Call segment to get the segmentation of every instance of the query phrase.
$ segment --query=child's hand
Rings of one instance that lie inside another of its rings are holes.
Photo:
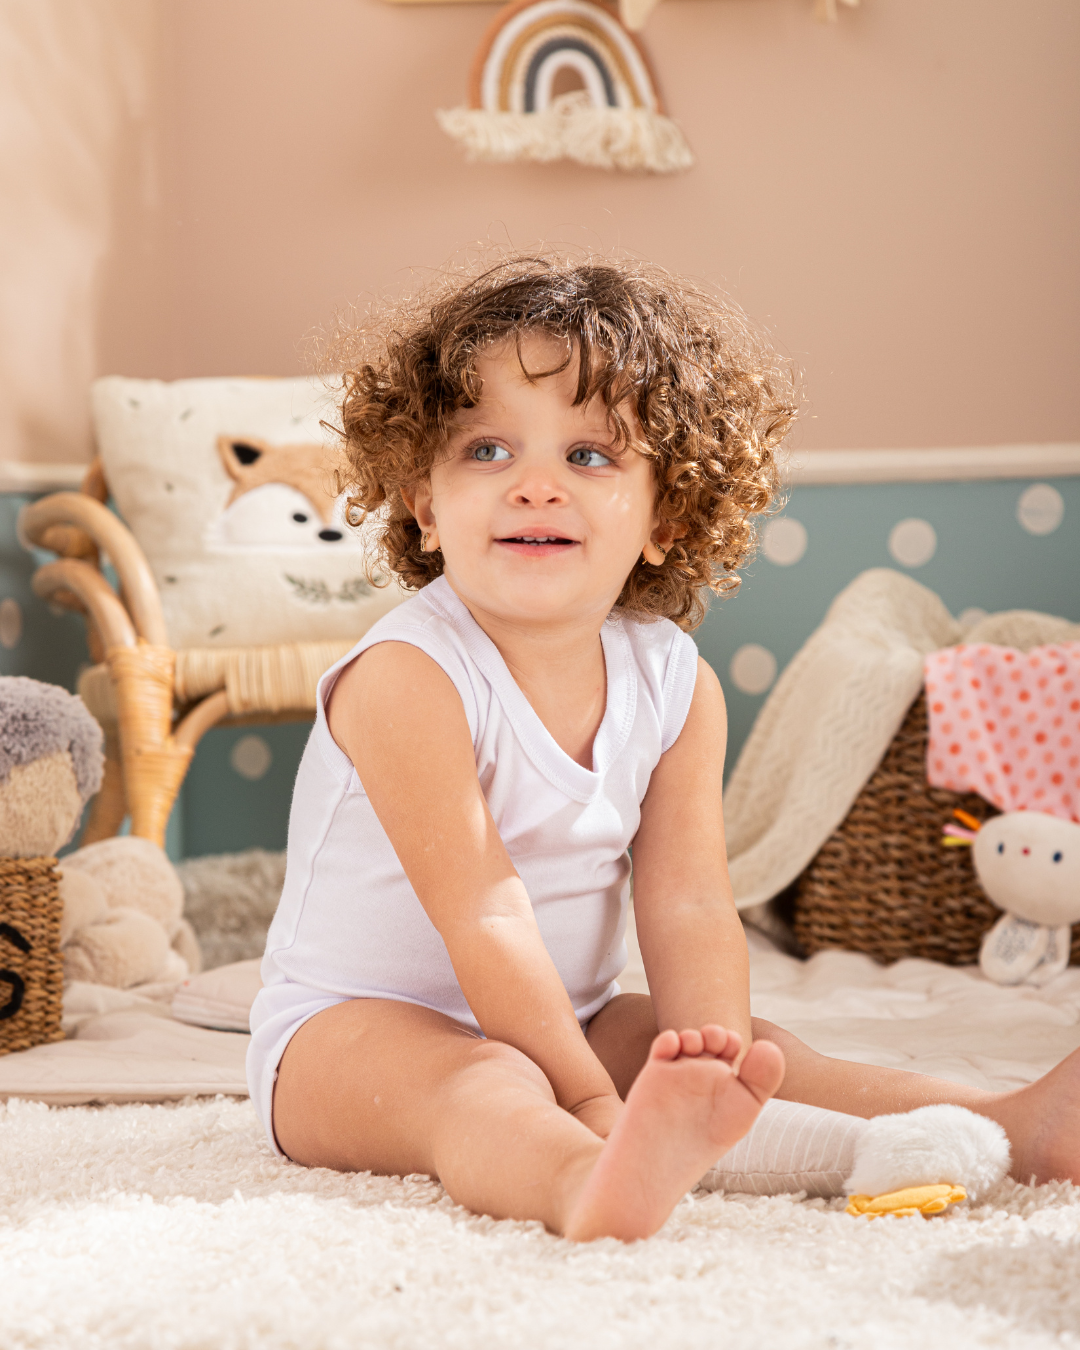
[[[570,1113],[600,1137],[606,1139],[609,1135],[619,1114],[623,1107],[623,1101],[615,1094],[605,1094],[587,1100],[570,1109]]]

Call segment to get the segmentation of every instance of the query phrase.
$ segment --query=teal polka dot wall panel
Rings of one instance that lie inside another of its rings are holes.
[[[761,547],[736,596],[715,602],[695,635],[701,653],[717,672],[724,687],[729,713],[728,768],[734,761],[777,675],[820,623],[832,598],[858,574],[871,567],[894,567],[937,593],[958,618],[969,610],[1035,609],[1080,622],[1080,478],[1035,482],[1020,480],[795,487],[783,512],[763,526]]]
[[[28,494],[0,494],[0,676],[21,675],[60,685],[73,691],[81,668],[89,659],[83,620],[78,615],[53,609],[35,596],[31,588],[31,578],[36,567],[55,558],[50,552],[24,550],[17,539],[17,519],[21,507],[36,498]]]
[[[301,757],[311,729],[310,721],[266,726],[215,729],[207,733],[199,745],[174,812],[176,838],[170,842],[177,856],[193,857],[258,847],[275,850],[285,848],[292,790]]]

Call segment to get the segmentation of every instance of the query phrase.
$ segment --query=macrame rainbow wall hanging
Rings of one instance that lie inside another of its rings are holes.
[[[436,113],[442,128],[465,149],[468,159],[493,162],[570,160],[593,167],[670,172],[690,167],[694,159],[679,127],[667,117],[649,62],[639,42],[609,7],[593,0],[519,0],[500,11],[477,50],[470,79],[469,106]]]

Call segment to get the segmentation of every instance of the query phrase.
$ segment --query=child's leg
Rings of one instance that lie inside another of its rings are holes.
[[[857,1144],[868,1126],[865,1120],[837,1112],[775,1100],[767,1104],[752,1128],[734,1148],[714,1162],[702,1179],[707,1187],[769,1195],[800,1191],[828,1197],[842,1195],[844,1182],[854,1165]],[[588,1039],[622,1096],[626,1097],[656,1035],[656,1021],[649,997],[626,993],[611,1000],[589,1024]]]
[[[910,1111],[922,1106],[941,1103],[959,1105],[995,1120],[1006,1130],[1012,1149],[1011,1175],[1022,1181],[1068,1180],[1080,1184],[1080,1050],[1075,1051],[1035,1083],[1009,1092],[992,1092],[900,1069],[884,1068],[830,1058],[814,1051],[791,1033],[760,1019],[753,1019],[754,1040],[770,1040],[783,1051],[788,1070],[777,1097],[866,1118]]]
[[[295,1162],[400,1176],[416,1171],[436,1175],[456,1202],[492,1216],[542,1220],[550,1229],[580,1239],[609,1235],[632,1239],[654,1232],[703,1171],[744,1134],[782,1077],[782,1058],[772,1045],[757,1046],[736,1077],[724,1059],[726,1034],[715,1028],[658,1038],[606,1143],[557,1105],[546,1078],[532,1062],[509,1046],[476,1038],[442,1015],[412,1005],[381,1000],[354,1000],[328,1009],[300,1027],[283,1056],[275,1092],[274,1126],[279,1145]]]
[[[771,1041],[782,1050],[786,1064],[785,1078],[775,1097],[864,1118],[910,1111],[922,1106],[944,1103],[962,1106],[996,1120],[1006,1131],[1012,1148],[1012,1176],[1023,1181],[1069,1180],[1080,1185],[1080,1050],[1075,1051],[1036,1083],[1011,1092],[991,1092],[904,1070],[876,1067],[823,1056],[783,1029],[756,1017],[752,1022],[755,1041]],[[588,1025],[589,1043],[606,1067],[621,1095],[626,1095],[657,1031],[650,1000],[646,996],[625,994],[613,999]]]

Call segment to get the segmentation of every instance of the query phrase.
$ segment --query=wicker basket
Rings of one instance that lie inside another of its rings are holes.
[[[797,940],[808,954],[827,948],[864,952],[886,963],[906,957],[928,958],[951,964],[977,963],[982,936],[1000,916],[1000,911],[987,899],[974,873],[970,849],[942,846],[942,827],[952,821],[952,811],[959,807],[982,821],[998,813],[979,796],[929,787],[926,781],[927,718],[925,697],[921,694],[908,713],[891,746],[843,821],[795,884],[794,927]],[[1072,963],[1080,963],[1080,928],[1077,924],[1072,947]]]
[[[26,1049],[39,1044],[63,1039],[62,1029],[63,965],[59,945],[62,905],[55,857],[41,857],[28,859],[0,858],[0,1054]]]

